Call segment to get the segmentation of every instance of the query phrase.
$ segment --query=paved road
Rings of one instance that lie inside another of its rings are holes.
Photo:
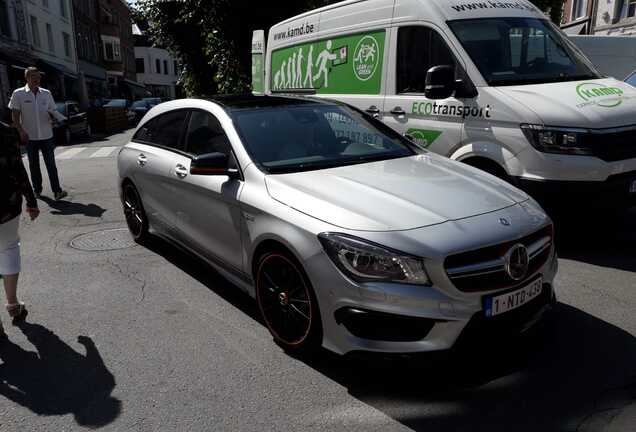
[[[618,221],[566,223],[560,240],[559,319],[555,330],[543,341],[530,337],[493,349],[476,349],[443,361],[430,358],[389,362],[365,359],[345,359],[324,353],[309,359],[294,359],[277,348],[259,319],[256,304],[202,263],[158,240],[148,248],[133,245],[126,236],[116,188],[116,152],[130,133],[59,149],[57,155],[62,181],[71,196],[60,202],[42,199],[42,217],[35,222],[22,221],[23,254],[22,299],[30,304],[29,324],[9,330],[11,343],[0,349],[0,431],[68,431],[100,428],[106,431],[286,431],[290,430],[405,431],[635,431],[636,416],[636,225],[633,213]],[[76,248],[95,248],[116,242],[124,249],[87,252]]]

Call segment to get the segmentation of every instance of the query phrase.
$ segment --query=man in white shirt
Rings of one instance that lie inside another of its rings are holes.
[[[25,78],[27,85],[14,91],[8,105],[12,112],[12,117],[14,125],[19,131],[22,141],[27,144],[27,151],[33,188],[37,198],[42,194],[42,177],[39,160],[39,152],[41,151],[48,172],[51,188],[57,201],[69,195],[60,187],[54,152],[55,146],[53,135],[51,114],[56,108],[52,95],[49,91],[40,87],[41,74],[36,67],[28,67],[25,72]]]

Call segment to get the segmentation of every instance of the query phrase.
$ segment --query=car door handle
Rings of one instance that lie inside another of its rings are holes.
[[[175,175],[180,178],[185,178],[188,174],[189,173],[187,168],[184,166],[180,164],[177,164],[175,167]]]
[[[140,154],[137,159],[137,162],[139,166],[145,166],[147,162],[147,158],[144,154]]]
[[[406,113],[401,107],[397,106],[391,110],[390,113],[397,116],[405,116],[406,114]]]
[[[365,110],[368,114],[371,114],[374,118],[378,118],[380,114],[380,112],[379,108],[374,105],[371,106]]]

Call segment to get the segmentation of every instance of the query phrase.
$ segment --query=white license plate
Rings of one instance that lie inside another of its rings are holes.
[[[630,182],[629,191],[629,193],[636,194],[636,179]]]
[[[487,297],[484,302],[484,309],[487,317],[496,316],[517,308],[527,303],[541,294],[543,285],[542,278],[538,278],[527,286],[511,292],[497,296],[491,297]]]

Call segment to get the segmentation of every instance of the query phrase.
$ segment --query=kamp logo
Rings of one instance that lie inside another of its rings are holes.
[[[354,72],[357,78],[362,81],[366,81],[372,78],[374,75],[380,62],[379,56],[381,52],[378,43],[374,37],[367,35],[360,40],[357,45],[354,52],[353,65]]]
[[[594,105],[607,108],[611,108],[616,107],[622,104],[624,91],[617,87],[609,87],[603,84],[597,83],[582,83],[577,86],[576,90],[579,97],[583,99],[586,103],[578,104],[579,108],[590,105]]]
[[[442,133],[441,131],[431,130],[427,130],[411,128],[407,130],[406,134],[413,139],[414,142],[424,148],[428,148]]]

